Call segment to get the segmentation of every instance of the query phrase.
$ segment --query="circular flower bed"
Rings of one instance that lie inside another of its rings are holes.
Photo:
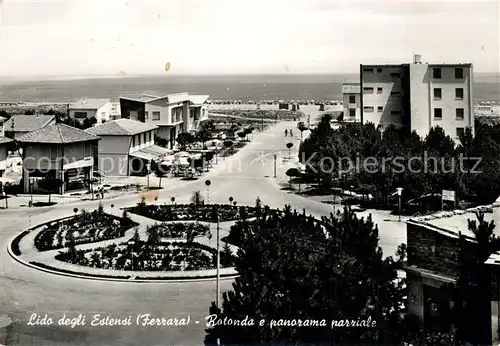
[[[216,250],[202,244],[186,242],[160,242],[155,244],[139,240],[137,235],[129,241],[118,245],[114,244],[108,246],[95,249],[85,250],[77,250],[73,247],[69,247],[68,251],[59,253],[55,259],[74,264],[96,268],[119,270],[144,271],[182,271],[216,269]],[[228,245],[227,244],[221,252],[221,267],[230,267],[234,266],[234,258]]]
[[[192,204],[166,205],[147,205],[143,203],[138,203],[137,206],[126,209],[132,213],[160,221],[194,220],[209,222],[214,222],[216,221],[213,215],[213,208],[216,207],[220,222],[237,220],[243,217],[246,218],[250,218],[255,216],[255,207],[244,206],[218,205],[196,205]]]
[[[35,247],[40,251],[52,250],[62,248],[72,243],[76,245],[123,237],[126,231],[132,227],[137,226],[133,221],[126,217],[118,217],[104,213],[102,209],[98,207],[97,211],[87,212],[83,210],[80,214],[67,218],[48,222],[37,227],[33,231],[39,231],[34,240]]]

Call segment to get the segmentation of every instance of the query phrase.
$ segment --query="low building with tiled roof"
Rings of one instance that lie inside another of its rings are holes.
[[[93,167],[96,162],[95,158],[97,154],[99,137],[85,131],[63,124],[58,123],[49,125],[20,137],[17,141],[22,149],[23,157],[23,189],[28,194],[32,188],[34,192],[40,192],[35,181],[42,179],[59,179],[63,182],[58,191],[62,194],[68,191],[89,189],[93,175]]]
[[[459,275],[460,265],[458,261],[459,239],[461,235],[473,246],[476,242],[475,234],[469,229],[469,219],[478,223],[476,213],[484,213],[484,220],[488,222],[493,221],[496,225],[494,232],[496,237],[500,237],[500,198],[492,204],[463,210],[444,211],[429,215],[408,219],[407,224],[407,262],[405,267],[408,291],[408,313],[418,318],[425,331],[439,323],[444,332],[452,331],[449,291],[444,290],[443,285],[447,283],[455,283]],[[491,306],[491,319],[485,319],[484,323],[491,323],[491,344],[497,344],[500,339],[498,332],[499,323],[500,289],[500,254],[494,252],[486,262],[493,277],[491,288],[492,297]]]
[[[26,134],[39,129],[56,122],[56,117],[53,115],[16,115],[7,120],[3,125],[3,132],[6,137],[12,138],[16,140]]]
[[[169,142],[170,147],[173,147],[178,134],[185,132],[194,132],[198,130],[202,122],[208,121],[208,95],[191,95],[187,93],[177,93],[163,96],[148,95],[144,94],[139,96],[124,97],[120,97],[120,101],[121,117],[154,125],[158,127],[157,135]]]
[[[75,102],[74,102],[69,105],[69,116],[82,122],[87,119],[95,118],[98,124],[109,120],[112,112],[112,104],[110,99],[102,98],[82,98]]]
[[[154,144],[154,139],[157,126],[135,120],[125,119],[120,119],[111,121],[87,129],[86,132],[99,136],[102,140],[99,142],[98,157],[98,166],[100,171],[107,175],[114,176],[126,176],[130,175],[141,174],[147,169],[147,165],[152,161],[161,161],[165,155],[170,152],[166,149],[158,146]]]
[[[9,144],[13,142],[13,140],[9,138],[1,136],[0,137],[0,178],[3,177],[7,167],[8,147]]]

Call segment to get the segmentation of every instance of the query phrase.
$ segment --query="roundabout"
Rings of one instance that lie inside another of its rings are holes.
[[[255,212],[252,207],[225,205],[147,205],[142,201],[134,207],[124,208],[121,216],[105,213],[102,204],[92,211],[74,209],[74,216],[49,221],[30,228],[16,236],[8,246],[8,253],[19,263],[48,273],[84,279],[112,281],[143,282],[160,282],[210,280],[216,279],[217,252],[216,243],[212,240],[213,232],[226,237],[231,226],[240,218],[247,218]],[[233,267],[237,247],[224,243],[220,249],[220,278],[235,278],[237,274]]]
[[[74,276],[49,274],[47,269],[42,270],[21,264],[9,254],[7,250],[15,238],[33,225],[39,225],[58,219],[75,217],[74,207],[79,215],[83,209],[94,210],[99,206],[98,201],[79,201],[75,203],[33,209],[30,217],[26,208],[11,208],[0,211],[0,282],[3,291],[0,301],[0,344],[11,345],[131,345],[198,345],[203,342],[210,303],[215,300],[216,291],[215,276],[206,279],[184,280],[149,280],[145,282],[136,280],[98,280]],[[281,191],[273,179],[264,177],[273,175],[273,160],[264,162],[256,160],[263,152],[271,154],[285,149],[286,140],[282,135],[285,129],[296,125],[291,122],[282,122],[257,135],[255,139],[231,158],[234,163],[232,171],[226,167],[217,167],[204,178],[168,187],[158,192],[158,199],[155,204],[170,204],[173,196],[177,204],[189,205],[192,193],[196,190],[209,193],[211,203],[228,204],[229,196],[240,205],[254,205],[257,197],[272,208],[283,208],[285,204],[318,218],[331,212],[333,206]],[[46,315],[56,321],[63,317],[76,318],[81,314],[89,319],[95,315],[117,319],[144,314],[157,318],[183,318],[190,317],[191,323],[184,326],[98,326],[82,325],[73,327],[54,325],[26,325],[34,312],[42,317]],[[404,222],[383,222],[389,215],[373,212],[373,221],[379,225],[381,245],[386,255],[392,255],[400,243],[405,241]],[[117,217],[123,216],[121,208],[135,207],[141,198],[137,193],[103,200],[104,212]],[[128,212],[129,216],[143,228],[143,240],[147,241],[146,227],[162,222]],[[104,247],[115,243],[118,239],[105,239],[98,242],[76,245],[82,249]],[[216,223],[210,223],[211,239],[195,237],[195,241],[215,247]],[[26,258],[27,262],[40,261],[42,256],[54,257],[61,249],[40,252],[33,258]],[[220,239],[225,238],[233,221],[220,221]],[[233,280],[229,277],[221,279],[220,291],[225,292],[231,289]],[[132,227],[119,242],[124,242],[133,237],[135,231]],[[62,269],[73,270],[76,265],[59,261]],[[80,272],[84,270],[107,270],[77,266]],[[33,236],[32,243],[25,242],[32,250],[35,246]],[[212,180],[207,189],[205,178]],[[27,250],[20,241],[20,251]],[[371,211],[367,211],[359,214],[366,217]],[[197,220],[201,224],[209,225],[207,221]],[[158,271],[146,275],[158,276]],[[176,271],[172,273],[186,273],[189,271]],[[137,276],[145,275],[143,270]]]

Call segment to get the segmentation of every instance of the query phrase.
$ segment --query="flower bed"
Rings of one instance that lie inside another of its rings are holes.
[[[99,209],[89,213],[83,210],[80,214],[71,217],[48,222],[37,227],[34,231],[39,230],[39,233],[35,236],[34,243],[36,248],[40,251],[47,251],[67,247],[72,242],[76,245],[123,237],[128,229],[138,225],[126,217],[117,217],[113,215],[106,214]]]
[[[214,269],[216,268],[216,250],[202,244],[183,242],[160,242],[155,244],[139,240],[134,237],[128,242],[117,245],[115,244],[95,249],[87,250],[78,250],[71,248],[64,252],[60,252],[56,257],[57,260],[84,266],[103,269],[138,271],[184,271]],[[221,267],[232,267],[234,264],[234,257],[226,247],[221,253]]]
[[[208,235],[210,232],[210,228],[206,224],[196,223],[163,223],[154,225],[148,228],[148,234],[156,234],[156,236],[160,238],[175,239],[183,239],[194,238]]]
[[[231,221],[240,219],[243,207],[245,217],[250,218],[255,216],[255,207],[243,206],[238,207],[229,205],[155,205],[146,205],[140,202],[137,206],[125,209],[132,213],[160,221],[194,220],[209,222],[215,222],[215,221],[212,215],[212,208],[215,206],[217,209],[220,222]]]
[[[29,233],[31,232],[27,230],[25,231],[24,231],[20,234],[13,240],[11,244],[11,248],[13,253],[18,256],[21,255],[21,250],[20,252],[19,244],[22,238]]]
[[[234,109],[214,109],[212,113],[218,114],[246,118],[252,118],[260,120],[263,119],[269,119],[274,120],[278,118],[281,120],[290,120],[297,119],[305,114],[299,111],[281,110],[256,110]]]

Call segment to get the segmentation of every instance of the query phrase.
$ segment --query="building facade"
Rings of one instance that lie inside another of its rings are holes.
[[[488,222],[490,218],[496,222],[500,221],[500,204],[497,200],[492,206],[479,207],[469,211],[453,212],[442,212],[434,215],[417,218],[407,221],[407,263],[405,267],[408,293],[408,299],[407,303],[408,313],[417,317],[424,329],[428,331],[433,330],[447,333],[453,331],[452,312],[453,302],[450,298],[450,294],[445,285],[456,283],[459,271],[459,264],[457,260],[460,232],[471,244],[475,244],[475,236],[468,228],[468,219],[476,220],[475,211],[486,211],[485,218]],[[495,344],[500,340],[499,333],[499,293],[500,255],[495,254],[485,263],[490,264],[489,268],[492,275],[492,281],[491,290],[492,294],[491,309],[491,316],[482,316],[488,331],[486,336]]]
[[[87,119],[95,118],[98,124],[104,122],[109,121],[112,111],[112,104],[109,99],[87,98],[82,98],[76,102],[69,104],[69,116],[83,123],[84,120]]]
[[[87,189],[93,176],[94,158],[97,152],[99,137],[64,124],[52,124],[27,134],[17,140],[22,148],[23,156],[23,189],[25,193],[39,191],[37,181],[45,179],[60,179],[63,183],[59,188],[60,195],[70,191]]]
[[[360,84],[358,83],[344,83],[342,88],[343,98],[343,122],[361,122],[361,111],[360,107],[361,103]]]
[[[137,174],[141,174],[146,171],[148,163],[152,161],[162,161],[163,157],[170,152],[169,151],[154,144],[154,138],[157,127],[153,125],[134,120],[126,119],[118,119],[87,129],[86,131],[101,138],[98,149],[97,169],[106,175],[113,176],[125,176]]]
[[[158,127],[156,135],[168,141],[170,149],[174,146],[178,134],[185,132],[193,132],[197,130],[202,122],[208,120],[208,95],[190,95],[187,93],[179,93],[160,97],[151,95],[143,95],[137,98],[123,97],[120,98],[121,117],[124,118],[141,121]]]
[[[415,56],[413,64],[385,65],[360,65],[361,109],[362,123],[374,123],[379,129],[383,129],[390,125],[410,131],[416,131],[420,136],[425,137],[431,128],[437,126],[442,127],[447,135],[456,140],[469,126],[474,132],[473,87],[473,69],[472,64],[436,64],[420,63],[420,56]]]
[[[6,171],[7,167],[8,149],[8,145],[13,142],[13,140],[9,138],[1,136],[0,137],[0,178],[3,177]]]

